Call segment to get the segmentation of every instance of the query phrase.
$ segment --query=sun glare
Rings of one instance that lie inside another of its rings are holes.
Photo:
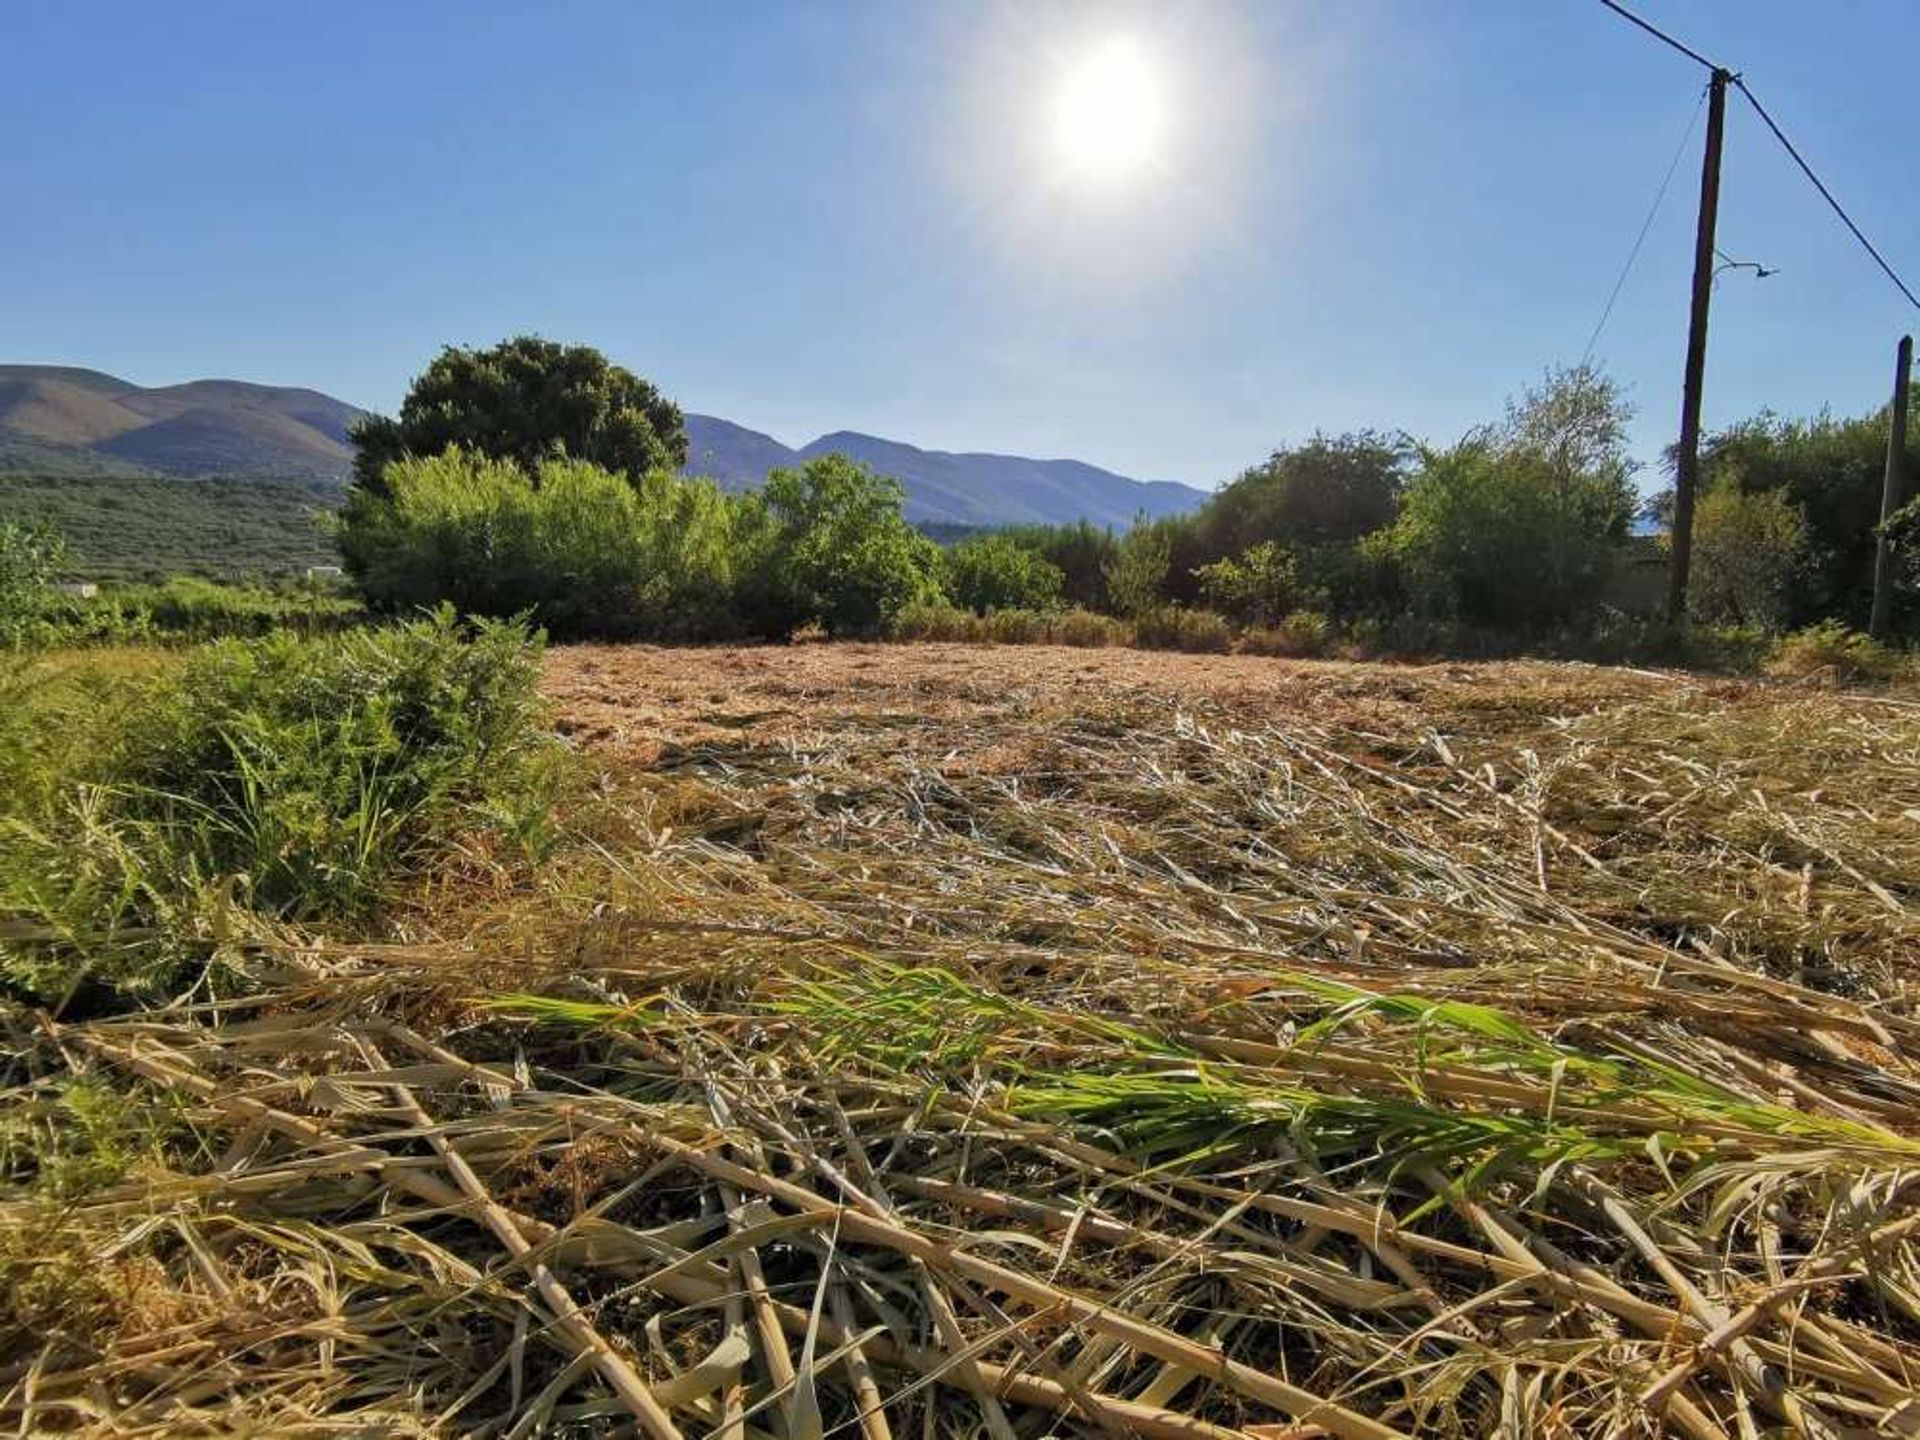
[[[1064,74],[1054,104],[1053,137],[1056,158],[1071,175],[1104,184],[1128,179],[1158,159],[1165,132],[1165,97],[1161,78],[1144,46],[1130,35],[1114,36],[1079,58]]]

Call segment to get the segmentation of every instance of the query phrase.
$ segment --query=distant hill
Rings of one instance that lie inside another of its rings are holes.
[[[0,364],[0,474],[69,477],[226,478],[343,488],[352,466],[348,430],[364,411],[314,390],[219,379],[147,388],[101,372],[67,366]],[[839,450],[903,482],[907,519],[925,526],[944,527],[1087,521],[1124,528],[1142,511],[1152,518],[1192,510],[1205,496],[1187,485],[1135,480],[1079,461],[937,451],[850,431],[834,432],[797,449],[726,419],[689,413],[689,473],[707,475],[736,492],[761,484],[769,470]]]
[[[48,475],[126,474],[189,477],[226,477],[344,484],[352,463],[346,430],[364,412],[316,391],[227,380],[205,380],[148,389],[100,372],[64,366],[0,365],[0,470]]]
[[[1082,519],[1123,528],[1143,511],[1152,518],[1193,510],[1205,497],[1202,491],[1174,482],[1136,480],[1075,460],[1041,460],[995,454],[934,451],[853,431],[831,432],[798,449],[724,419],[691,413],[686,416],[689,444],[688,473],[707,475],[733,491],[757,487],[769,469],[794,465],[824,454],[841,452],[901,481],[906,491],[905,516],[917,524],[979,527],[1024,523],[1067,523]]]

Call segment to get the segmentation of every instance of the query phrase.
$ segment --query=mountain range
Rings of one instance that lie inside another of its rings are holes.
[[[365,411],[314,390],[226,380],[201,380],[163,387],[142,387],[103,372],[68,366],[0,364],[0,474],[247,479],[344,486],[353,459],[348,429]],[[924,450],[902,442],[846,431],[825,435],[795,450],[766,435],[717,417],[688,413],[689,473],[707,475],[732,491],[756,487],[770,470],[839,451],[903,482],[907,518],[921,524],[977,526],[1085,521],[1123,527],[1142,512],[1155,517],[1190,510],[1204,498],[1200,490],[1170,482],[1141,482],[1079,461]]]
[[[59,366],[0,365],[0,469],[49,473],[243,477],[264,480],[345,480],[352,461],[347,429],[363,411],[313,390],[209,379],[149,389],[95,370]]]
[[[999,454],[927,450],[901,442],[849,431],[828,433],[797,449],[728,420],[691,413],[685,417],[689,443],[688,472],[709,476],[730,490],[756,487],[771,468],[792,466],[829,453],[843,453],[901,481],[905,491],[904,514],[914,523],[981,527],[1025,523],[1065,523],[1082,519],[1123,529],[1143,512],[1151,518],[1191,511],[1206,497],[1200,491],[1176,482],[1135,480],[1074,459],[1033,459]]]

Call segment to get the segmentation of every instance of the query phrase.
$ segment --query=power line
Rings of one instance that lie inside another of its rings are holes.
[[[1725,69],[1613,0],[1598,0],[1603,6],[1669,47],[1710,70],[1725,74],[1739,89],[1774,136],[1864,249],[1909,302],[1920,309],[1920,300],[1895,271],[1866,236],[1739,75]]]
[[[1796,164],[1879,267],[1915,308],[1920,308],[1920,300],[1868,239],[1757,98],[1739,77],[1735,75],[1734,83]]]
[[[1599,0],[1607,8],[1675,50],[1710,70],[1724,69],[1620,4],[1613,0]]]
[[[1708,92],[1704,88],[1656,194],[1582,355],[1581,366],[1586,366],[1622,292],[1667,193],[1696,126]]]

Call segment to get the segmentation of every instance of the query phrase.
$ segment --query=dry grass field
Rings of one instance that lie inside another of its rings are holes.
[[[0,1378],[0,1419],[22,1434],[912,1436],[1372,1439],[1393,1436],[1894,1436],[1920,1432],[1920,697],[1545,664],[1392,666],[1026,647],[820,645],[727,651],[576,646],[548,654],[544,684],[583,779],[531,867],[474,844],[442,869],[377,941],[306,934],[248,941],[248,986],[92,1020],[14,1014],[12,1045],[39,1058],[19,1092],[144,1118],[156,1137],[113,1183],[7,1207],[0,1245],[35,1260],[6,1318],[41,1335]],[[91,1143],[68,1117],[46,1130],[81,1165]]]

